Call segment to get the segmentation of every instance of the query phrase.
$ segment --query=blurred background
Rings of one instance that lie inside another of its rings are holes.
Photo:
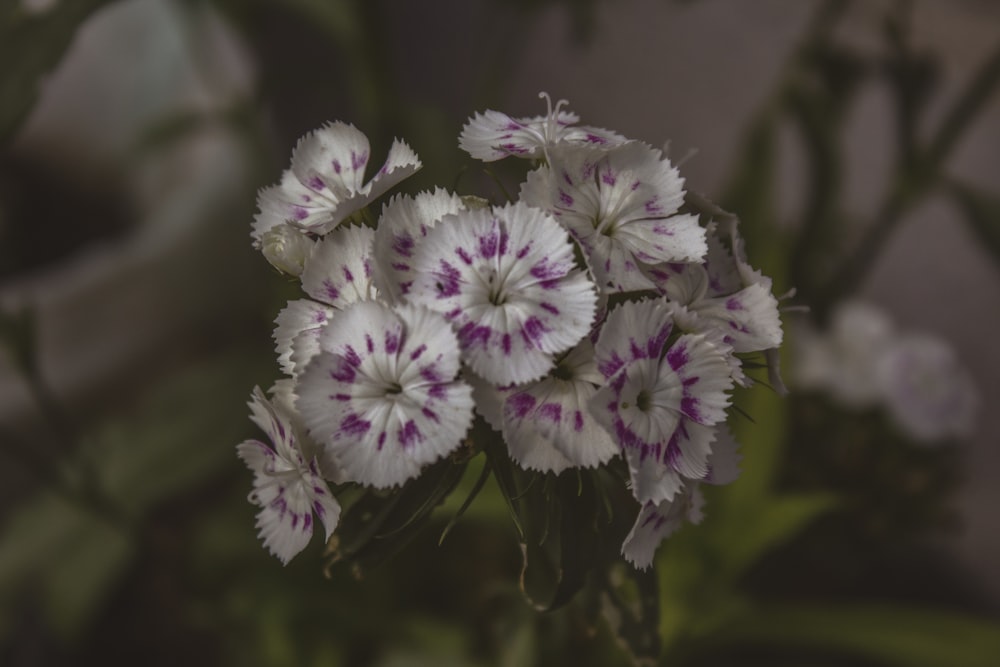
[[[1000,398],[1000,142],[1000,5],[989,0],[886,2],[740,0],[326,0],[9,0],[0,4],[0,292],[0,664],[7,665],[591,665],[1000,665],[1000,487],[995,483],[1000,415],[988,408]],[[686,176],[686,186],[740,215],[751,262],[775,279],[775,294],[797,289],[784,318],[789,340],[782,359],[789,398],[758,391],[741,406],[754,421],[733,425],[743,445],[743,479],[709,498],[706,523],[673,536],[658,555],[657,610],[605,622],[585,595],[563,609],[539,614],[519,594],[520,552],[502,501],[487,487],[439,547],[438,537],[476,479],[463,479],[420,536],[389,561],[364,571],[343,562],[327,567],[316,543],[285,569],[256,541],[249,473],[235,456],[235,444],[254,435],[245,404],[252,388],[277,378],[270,335],[274,316],[298,290],[250,247],[257,189],[277,181],[298,138],[329,120],[351,121],[371,138],[376,163],[397,135],[414,147],[425,168],[402,186],[405,191],[460,184],[471,163],[456,140],[469,115],[492,107],[518,117],[545,113],[540,90],[566,100],[585,122],[663,147]],[[865,391],[871,372],[894,353],[906,372]],[[636,638],[646,629],[660,635],[654,648]]]

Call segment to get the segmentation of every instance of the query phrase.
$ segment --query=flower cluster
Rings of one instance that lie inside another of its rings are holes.
[[[622,458],[639,514],[621,552],[636,567],[647,568],[660,541],[684,521],[701,518],[701,483],[727,483],[736,477],[737,452],[724,427],[734,386],[751,384],[743,369],[746,356],[779,347],[783,333],[769,280],[748,265],[733,218],[705,221],[685,210],[684,180],[660,150],[605,130],[584,126],[559,103],[544,116],[516,119],[494,110],[471,117],[458,142],[472,157],[486,162],[512,156],[533,161],[516,201],[500,204],[439,189],[389,198],[376,217],[366,211],[372,201],[421,166],[413,151],[398,139],[375,176],[365,181],[370,144],[355,127],[334,122],[301,139],[279,184],[262,190],[251,236],[273,266],[299,279],[304,294],[279,313],[274,336],[279,364],[286,377],[275,387],[273,405],[257,390],[250,405],[276,448],[254,441],[240,444],[240,454],[257,477],[251,499],[262,507],[257,521],[266,546],[285,563],[306,545],[315,512],[330,535],[339,511],[326,482],[389,489],[406,484],[432,463],[466,448],[473,456],[483,445],[467,438],[475,418],[481,418],[502,438],[511,459],[526,470],[555,474],[571,468],[596,468]]]
[[[970,374],[961,364],[952,347],[942,339],[924,332],[898,331],[886,313],[875,306],[861,301],[846,301],[833,312],[829,328],[822,332],[809,328],[800,329],[796,338],[795,382],[800,388],[827,392],[837,402],[850,409],[883,408],[904,434],[916,442],[931,443],[951,438],[963,438],[971,436],[979,401],[978,393]]]

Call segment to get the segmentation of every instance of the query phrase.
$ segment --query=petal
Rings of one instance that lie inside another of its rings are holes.
[[[685,520],[698,524],[702,517],[703,498],[697,486],[693,486],[673,501],[666,501],[658,504],[648,503],[643,506],[631,531],[623,543],[622,552],[623,556],[638,569],[646,569],[652,564],[655,553],[661,542],[682,526]]]
[[[731,352],[700,334],[684,334],[670,347],[664,359],[672,370],[682,380],[683,392],[681,411],[689,420],[705,425],[710,425],[725,421],[730,399],[726,392],[732,389],[733,382],[729,360]]]
[[[369,228],[350,225],[337,228],[318,243],[301,276],[303,289],[313,298],[341,310],[352,302],[374,299],[376,295],[372,280],[372,247],[374,231]]]
[[[334,313],[333,309],[321,303],[307,299],[291,300],[275,319],[276,326],[273,337],[280,367],[288,376],[300,372],[310,357],[318,351],[317,340],[320,332]]]
[[[736,353],[760,351],[780,346],[783,336],[777,300],[767,288],[760,284],[753,284],[728,296],[702,300],[692,305],[692,309],[697,315],[699,320],[696,324],[699,330],[711,328],[721,329],[725,342],[730,343]]]
[[[626,302],[611,311],[602,327],[595,349],[595,357],[598,371],[608,380],[628,364],[639,359],[659,359],[673,327],[671,308],[664,299],[654,299],[640,302]]]
[[[370,155],[369,141],[363,133],[352,125],[338,121],[330,123],[302,137],[293,152],[291,168],[299,182],[333,202],[337,202],[362,191],[364,187],[364,174]]]
[[[522,123],[501,112],[490,110],[480,113],[476,113],[464,126],[459,138],[459,147],[475,158],[485,162],[494,161],[510,156],[533,158],[541,157],[544,139],[539,131],[529,123]]]
[[[300,457],[295,447],[295,441],[294,432],[289,421],[277,412],[274,407],[267,399],[259,387],[255,387],[251,399],[248,404],[251,410],[251,419],[260,429],[264,431],[275,446],[275,451],[279,460],[275,462],[278,468],[294,465]]]
[[[608,461],[620,452],[612,437],[591,417],[588,404],[597,388],[588,382],[562,380],[550,377],[514,391],[504,403],[504,437],[512,458],[525,468],[558,473],[569,467],[595,467]]]
[[[708,460],[709,470],[703,481],[715,485],[723,485],[728,484],[736,480],[740,473],[739,464],[742,458],[738,451],[739,446],[729,429],[722,426],[720,437],[712,444],[712,452]]]
[[[432,192],[428,191],[422,192],[415,197],[405,195],[393,197],[383,208],[373,241],[373,254],[376,266],[375,283],[380,292],[394,302],[399,302],[406,296],[414,279],[412,260],[414,249],[432,227],[445,216],[456,213],[465,208],[460,197],[439,188]]]
[[[372,201],[403,180],[417,172],[423,166],[415,152],[404,142],[396,138],[391,146],[385,163],[366,186],[368,201]]]

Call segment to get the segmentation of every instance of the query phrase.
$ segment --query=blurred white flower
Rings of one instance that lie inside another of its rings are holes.
[[[904,433],[915,441],[928,442],[971,436],[979,396],[970,374],[960,363],[953,349],[946,341],[925,333],[898,332],[885,312],[872,305],[850,300],[834,311],[829,331],[802,330],[796,336],[794,375],[796,383],[800,388],[827,392],[842,405],[851,409],[884,408]]]
[[[978,394],[971,376],[958,360],[952,347],[944,340],[925,334],[910,334],[896,340],[878,361],[876,371],[888,411],[900,428],[915,440],[922,442],[931,442],[953,437],[967,437],[971,434],[978,402]]]
[[[795,343],[795,362],[793,372],[796,385],[804,389],[812,389],[830,392],[835,400],[848,407],[861,409],[874,406],[882,400],[883,394],[877,371],[878,360],[882,358],[892,344],[894,333],[891,321],[885,312],[871,305],[856,301],[842,303],[833,313],[829,330],[824,333],[806,329],[799,331]]]

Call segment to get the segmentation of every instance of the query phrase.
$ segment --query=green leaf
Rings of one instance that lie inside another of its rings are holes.
[[[88,451],[99,471],[102,488],[111,499],[135,516],[205,480],[226,466],[239,467],[234,448],[250,431],[246,399],[255,379],[266,375],[266,361],[257,357],[254,350],[238,350],[206,363],[201,363],[163,379],[128,413],[117,416],[88,439]]]
[[[27,14],[19,0],[8,0],[0,5],[2,16],[0,23],[0,143],[7,143],[35,103],[43,79],[58,63],[69,46],[79,26],[97,10],[112,0],[75,0],[58,2],[41,14]]]
[[[446,458],[426,468],[418,478],[409,481],[400,490],[391,492],[369,491],[357,502],[345,510],[338,528],[338,543],[330,564],[345,558],[350,559],[359,575],[377,566],[390,558],[414,538],[430,519],[433,512],[458,485],[468,464],[468,458],[457,460]]]
[[[717,515],[717,522],[705,523],[706,530],[711,525],[713,529],[705,536],[713,541],[714,552],[720,556],[714,576],[733,581],[768,552],[788,542],[819,517],[836,507],[838,499],[828,494],[775,496],[750,506],[729,505],[726,510]]]
[[[478,478],[466,497],[462,504],[454,514],[451,519],[442,532],[439,541],[439,545],[442,544],[447,535],[465,513],[474,500],[482,490],[490,477],[491,471],[488,459],[481,468]]]
[[[26,378],[32,377],[37,371],[37,352],[36,348],[37,334],[36,317],[34,311],[27,307],[23,307],[14,312],[9,312],[0,308],[0,345],[6,347],[18,371]]]
[[[78,637],[109,593],[111,587],[134,553],[135,543],[130,537],[98,515],[59,496],[42,495],[14,511],[6,521],[0,542],[0,599],[5,607],[13,605],[23,592],[30,589],[39,589],[44,612],[53,629],[65,638]]]
[[[978,190],[966,185],[958,183],[951,183],[949,187],[950,193],[964,213],[967,222],[971,230],[991,255],[994,261],[1000,262],[1000,198],[994,194]]]
[[[752,612],[738,618],[717,637],[718,642],[827,649],[845,651],[893,665],[909,667],[994,667],[1000,654],[1000,622],[952,612],[871,604],[830,606],[790,605],[755,607]]]
[[[586,583],[586,577],[597,563],[602,554],[602,545],[609,542],[603,532],[600,520],[603,504],[597,489],[595,478],[587,471],[567,471],[556,477],[546,476],[545,484],[535,484],[525,495],[525,538],[522,543],[523,565],[521,579],[522,592],[538,610],[550,611],[561,607],[570,602]]]

